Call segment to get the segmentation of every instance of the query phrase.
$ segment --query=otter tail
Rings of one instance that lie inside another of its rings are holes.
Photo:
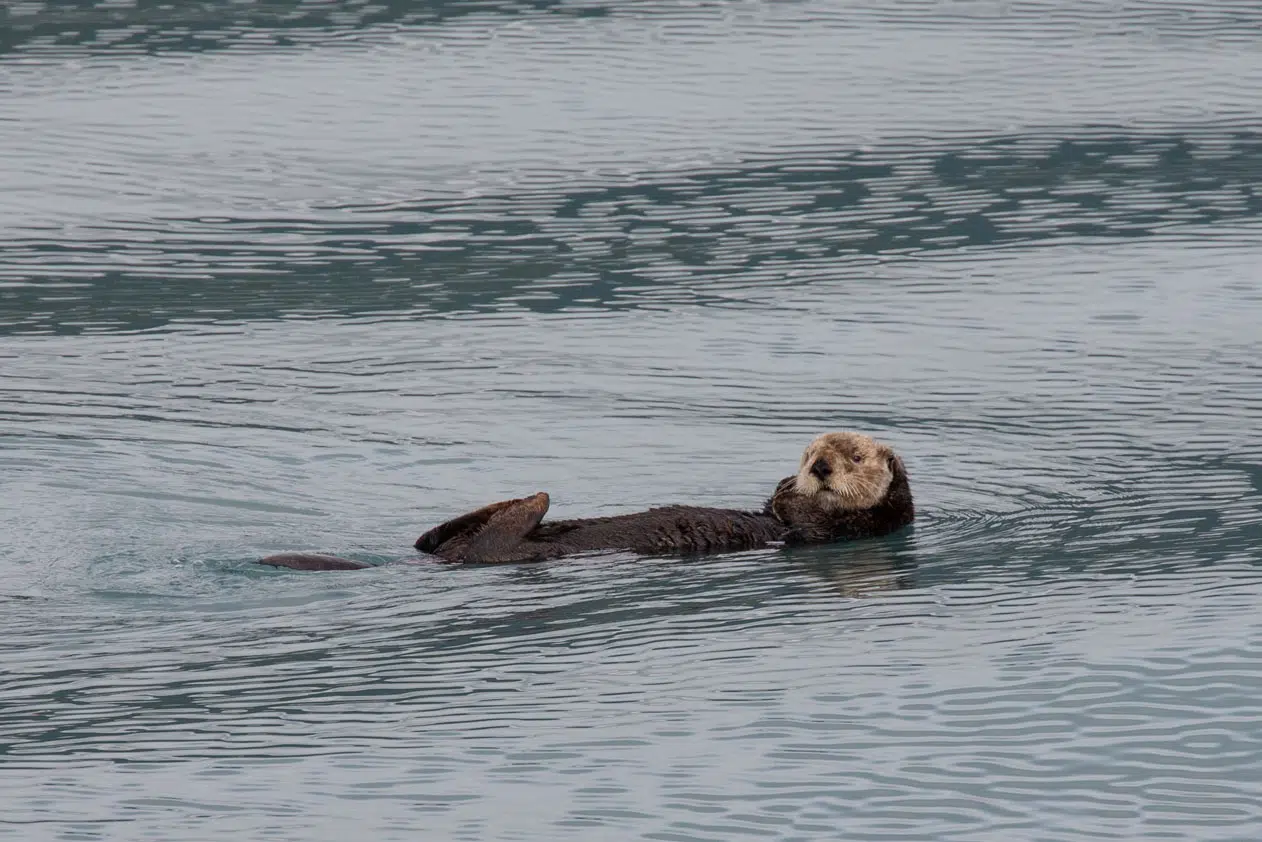
[[[373,566],[366,563],[325,554],[298,552],[288,552],[271,555],[259,560],[259,564],[298,570],[317,571],[359,570]]]

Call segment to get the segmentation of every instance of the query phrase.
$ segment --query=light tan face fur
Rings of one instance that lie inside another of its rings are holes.
[[[893,479],[890,461],[894,454],[890,448],[865,435],[852,432],[833,432],[820,435],[806,447],[794,485],[796,491],[805,495],[812,495],[826,508],[841,510],[867,509],[877,505],[884,497]]]

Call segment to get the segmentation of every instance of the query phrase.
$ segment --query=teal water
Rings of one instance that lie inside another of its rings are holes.
[[[1243,2],[489,3],[140,3],[28,2],[0,9],[0,837],[24,840],[735,840],[1257,840],[1262,831],[1262,366],[1261,9]],[[604,515],[671,501],[756,506],[817,431],[859,428],[893,444],[906,459],[921,514],[914,529],[876,542],[685,561],[620,556],[478,570],[416,564],[325,576],[259,569],[252,560],[279,549],[321,549],[377,562],[401,558],[428,525],[493,499],[547,489],[558,516]]]

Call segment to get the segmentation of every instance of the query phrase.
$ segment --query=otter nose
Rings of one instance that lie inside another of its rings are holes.
[[[826,481],[833,471],[826,459],[819,459],[814,462],[810,469],[810,473],[818,478],[822,481]]]

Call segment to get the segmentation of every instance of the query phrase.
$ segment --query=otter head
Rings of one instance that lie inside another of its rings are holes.
[[[875,507],[885,498],[894,480],[898,459],[891,448],[863,434],[852,432],[832,432],[820,435],[808,445],[803,455],[799,471],[793,483],[793,489],[799,494],[809,497],[825,510],[860,510]]]

